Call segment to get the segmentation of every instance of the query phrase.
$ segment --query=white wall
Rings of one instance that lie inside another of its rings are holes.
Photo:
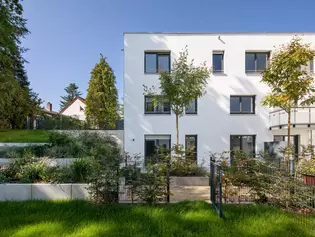
[[[212,67],[212,51],[224,50],[224,65],[225,75],[211,75],[207,88],[207,94],[198,100],[198,115],[185,115],[179,119],[180,143],[185,144],[185,134],[198,134],[198,159],[199,163],[203,158],[208,159],[209,151],[218,152],[230,149],[230,135],[256,135],[256,151],[263,149],[264,142],[273,140],[272,133],[269,129],[269,109],[260,106],[261,99],[268,91],[268,87],[260,83],[261,75],[245,75],[245,51],[272,51],[274,47],[287,42],[295,35],[294,33],[248,34],[220,34],[222,40],[218,39],[219,34],[138,34],[127,33],[124,37],[124,87],[125,151],[132,153],[144,153],[144,134],[171,134],[171,143],[175,143],[175,115],[144,115],[144,106],[143,85],[150,86],[158,86],[158,75],[149,75],[144,73],[144,51],[171,50],[171,61],[178,57],[179,52],[187,45],[189,52],[189,59],[194,59],[196,64],[206,61],[208,67]],[[256,115],[229,115],[230,106],[229,95],[256,95]],[[305,42],[315,42],[315,34],[305,34],[304,38]]]
[[[63,115],[72,116],[73,116],[77,118],[82,121],[85,121],[86,116],[85,116],[84,112],[86,105],[81,100],[77,99],[66,109],[66,110],[62,112]],[[80,110],[80,107],[84,109],[82,110]]]

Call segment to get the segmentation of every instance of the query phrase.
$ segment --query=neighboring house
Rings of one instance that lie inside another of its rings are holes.
[[[63,115],[70,116],[78,119],[82,121],[85,121],[86,117],[84,112],[86,106],[85,101],[86,100],[81,97],[76,97],[63,108],[59,113]]]
[[[140,153],[146,156],[152,154],[157,146],[163,146],[169,149],[175,142],[176,135],[175,122],[175,116],[170,109],[169,105],[161,103],[157,107],[153,106],[151,97],[144,95],[143,85],[150,87],[154,85],[158,86],[159,70],[169,70],[174,60],[187,44],[189,53],[189,59],[194,59],[194,63],[198,64],[206,61],[209,68],[213,68],[205,96],[193,101],[186,109],[185,113],[179,120],[179,141],[187,148],[192,146],[196,147],[198,163],[209,160],[209,152],[219,152],[232,149],[241,149],[253,156],[263,150],[266,142],[281,141],[287,140],[287,114],[282,110],[274,110],[260,106],[261,98],[265,96],[269,89],[265,84],[260,83],[262,71],[267,65],[274,47],[289,42],[296,33],[124,33],[124,98],[125,134],[124,139],[125,151],[134,154]],[[292,135],[291,140],[298,148],[300,144],[314,144],[315,108],[297,108],[292,111]],[[315,33],[304,33],[303,40],[315,44]],[[313,63],[310,63],[310,70],[313,70]]]

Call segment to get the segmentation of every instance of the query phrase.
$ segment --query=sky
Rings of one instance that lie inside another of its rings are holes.
[[[101,54],[107,57],[107,61],[114,71],[120,100],[123,96],[123,32],[287,32],[315,32],[314,18],[315,0],[266,0],[262,1],[246,0],[121,0],[24,0],[22,4],[24,8],[24,17],[27,21],[28,29],[32,32],[23,40],[22,45],[29,49],[24,56],[28,63],[26,68],[31,86],[45,102],[52,102],[54,111],[59,111],[60,96],[65,95],[64,89],[69,83],[76,82],[85,99],[91,70],[99,60]]]

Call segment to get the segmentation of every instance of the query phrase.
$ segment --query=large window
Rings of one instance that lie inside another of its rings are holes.
[[[145,52],[145,73],[152,73],[169,72],[170,70],[170,53],[168,52]]]
[[[156,106],[154,105],[153,98],[152,96],[145,96],[145,114],[169,114],[171,113],[170,106],[170,102],[161,100],[161,101],[158,102]]]
[[[147,159],[152,159],[156,158],[156,154],[157,154],[160,152],[170,152],[171,144],[171,136],[169,135],[145,135],[145,157],[147,162],[149,160]]]
[[[217,74],[224,73],[224,51],[214,51],[213,54],[213,73]]]
[[[186,135],[185,138],[185,144],[186,150],[193,153],[192,155],[195,161],[197,162],[197,135]]]
[[[232,152],[232,157],[233,155],[233,150],[241,150],[245,152],[250,157],[255,157],[255,141],[256,136],[254,135],[231,135],[230,138],[230,148]]]
[[[189,104],[190,105],[186,106],[185,111],[186,114],[197,114],[197,99],[193,99]]]
[[[233,114],[254,114],[255,112],[255,96],[230,96],[230,113]]]
[[[254,73],[261,72],[267,67],[270,53],[268,52],[246,52],[246,73]]]

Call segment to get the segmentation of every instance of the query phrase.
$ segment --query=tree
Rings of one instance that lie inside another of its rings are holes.
[[[61,96],[60,107],[60,109],[64,108],[65,106],[75,98],[82,95],[82,94],[78,89],[80,88],[74,83],[70,83],[64,90],[66,91],[67,95],[65,96]]]
[[[116,124],[118,117],[118,95],[117,90],[115,84],[115,76],[112,69],[106,61],[106,58],[101,55],[100,61],[94,68],[91,73],[91,78],[89,82],[89,86],[86,101],[86,108],[85,112],[87,119],[87,121],[91,126],[99,128],[114,128]]]
[[[275,107],[281,107],[288,115],[288,141],[286,151],[288,161],[290,159],[290,155],[291,116],[291,109],[300,106],[307,106],[313,104],[315,100],[315,91],[313,74],[311,71],[309,66],[315,55],[315,50],[308,44],[304,44],[301,39],[302,38],[294,37],[287,45],[283,45],[273,54],[268,67],[263,72],[261,81],[269,86],[271,90],[262,100],[261,104],[264,106]]]
[[[153,95],[153,101],[156,107],[158,103],[161,100],[170,102],[170,106],[176,117],[176,145],[179,146],[179,127],[178,129],[179,118],[183,115],[185,107],[188,106],[193,99],[197,99],[203,96],[205,92],[207,81],[210,76],[210,71],[205,62],[198,66],[194,66],[194,59],[189,64],[188,59],[188,50],[186,45],[184,50],[179,54],[179,58],[175,59],[170,72],[161,72],[159,77],[160,85],[157,91],[155,87],[149,88],[144,85],[145,94]]]
[[[25,127],[26,117],[38,111],[41,102],[33,91],[29,87],[29,83],[24,65],[25,61],[21,55],[27,50],[20,46],[21,42],[20,39],[29,33],[29,32],[26,26],[26,20],[22,18],[23,9],[19,1],[13,0],[0,0],[0,59],[0,92],[1,96],[0,105],[0,127],[10,128],[21,128]]]

